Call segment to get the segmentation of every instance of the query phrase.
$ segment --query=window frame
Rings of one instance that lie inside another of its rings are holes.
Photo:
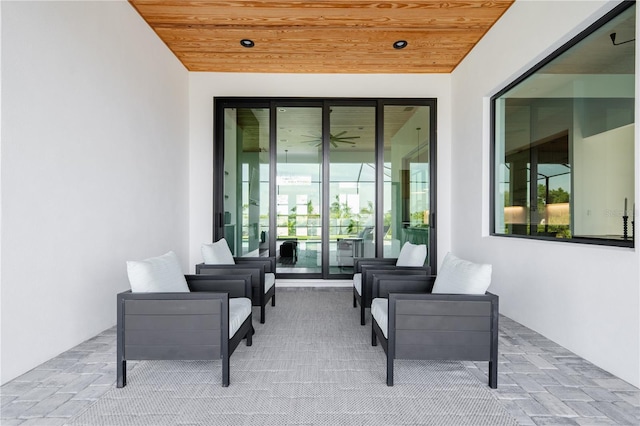
[[[629,232],[631,236],[629,240],[620,240],[584,237],[558,238],[548,236],[496,233],[496,157],[496,101],[506,93],[520,84],[554,60],[562,55],[596,31],[611,20],[636,4],[636,0],[631,1],[623,1],[568,41],[497,92],[490,99],[490,206],[489,217],[490,223],[489,232],[491,236],[534,240],[553,241],[557,242],[635,248],[635,233],[631,234],[631,218],[629,222]],[[636,67],[635,73],[636,77],[638,70]],[[636,183],[634,179],[634,192]],[[637,100],[634,95],[635,105]],[[637,176],[637,170],[633,173]]]

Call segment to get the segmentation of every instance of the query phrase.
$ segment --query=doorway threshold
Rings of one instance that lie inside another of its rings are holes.
[[[342,279],[338,280],[332,279],[276,279],[276,287],[282,287],[280,288],[291,287],[303,287],[316,288],[320,287],[325,288],[348,288],[353,286],[352,280],[346,280]]]

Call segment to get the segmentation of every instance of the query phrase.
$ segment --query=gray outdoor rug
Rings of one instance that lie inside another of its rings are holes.
[[[159,361],[129,362],[127,387],[112,389],[80,415],[70,421],[70,425],[336,425],[518,425],[497,401],[486,385],[457,362],[396,361],[394,387],[386,387],[386,358],[380,345],[372,348],[370,318],[365,326],[359,326],[359,310],[352,308],[352,293],[343,289],[278,289],[277,294],[277,307],[267,307],[266,324],[257,322],[258,312],[254,307],[254,324],[256,331],[251,348],[241,343],[231,358],[231,385],[227,388],[221,387],[221,363],[217,361]]]

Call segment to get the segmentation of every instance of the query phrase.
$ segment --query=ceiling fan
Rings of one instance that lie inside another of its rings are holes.
[[[360,136],[342,136],[347,133],[347,130],[341,132],[334,135],[330,133],[330,142],[333,147],[338,147],[338,143],[354,145],[356,144],[351,140],[360,138]],[[322,137],[320,136],[303,135],[303,137],[314,138],[304,142],[316,144],[316,146],[320,146],[322,142]]]

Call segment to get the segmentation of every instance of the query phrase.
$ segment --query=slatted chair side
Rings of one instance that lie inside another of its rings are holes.
[[[393,359],[464,360],[489,361],[489,386],[493,388],[497,387],[497,347],[498,325],[498,296],[488,293],[484,295],[416,294],[389,294],[388,364],[387,383],[393,385]]]
[[[117,387],[126,386],[126,360],[210,360],[223,358],[223,371],[226,362],[228,370],[228,352],[229,330],[228,297],[227,293],[133,293],[129,292],[119,293],[117,300],[118,317],[117,332]]]

